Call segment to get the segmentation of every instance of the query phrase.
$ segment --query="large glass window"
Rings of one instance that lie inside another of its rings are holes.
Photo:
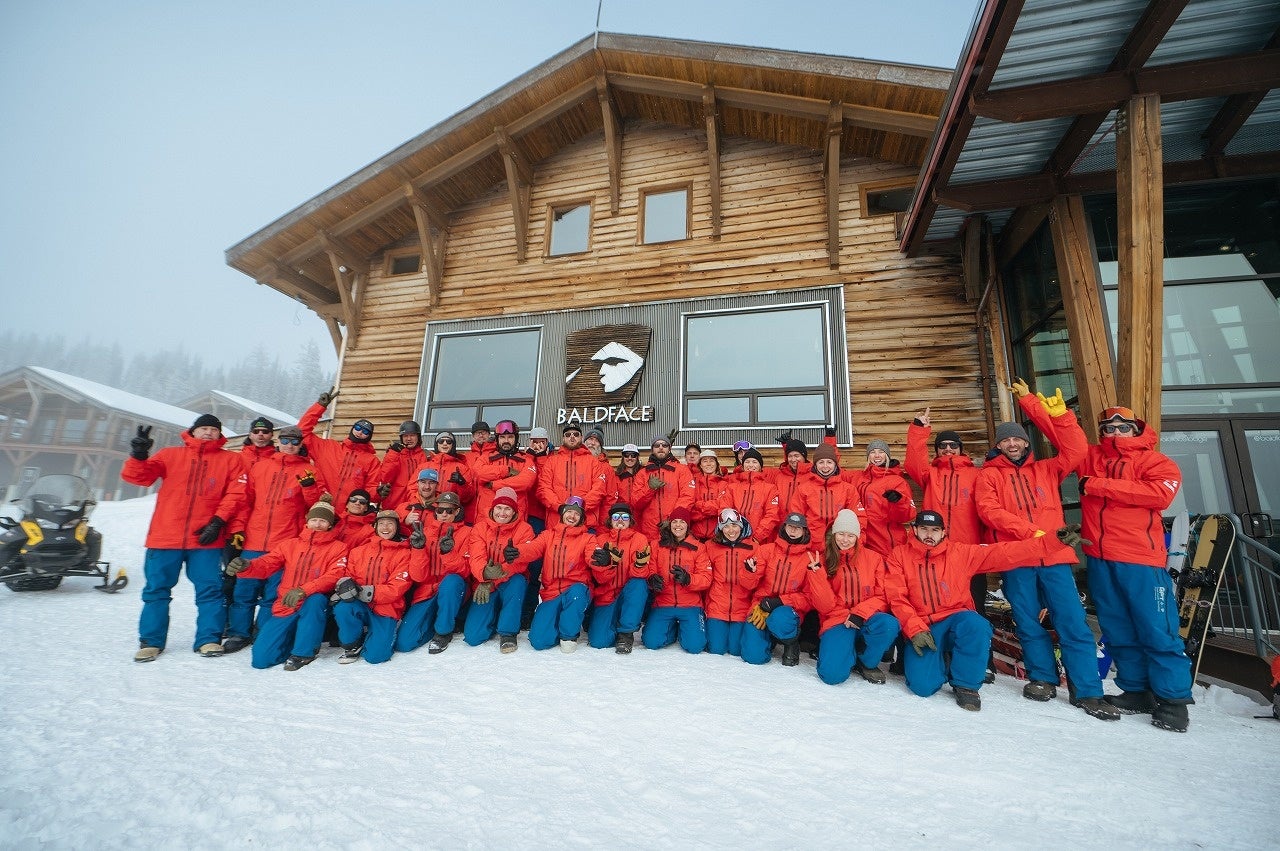
[[[830,362],[825,309],[817,305],[743,312],[696,314],[685,317],[685,373],[684,388],[685,424],[689,426],[769,424],[824,424],[831,421],[827,369]]]
[[[531,425],[536,389],[541,331],[537,329],[517,329],[437,337],[427,421],[428,430],[469,430],[472,423],[481,419],[491,422],[505,418],[513,419],[523,427]]]

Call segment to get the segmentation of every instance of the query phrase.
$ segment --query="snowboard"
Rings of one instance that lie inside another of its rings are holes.
[[[1235,541],[1235,529],[1228,519],[1219,515],[1208,515],[1202,519],[1195,540],[1190,565],[1175,576],[1175,588],[1178,602],[1179,634],[1185,643],[1187,656],[1192,660],[1192,676],[1193,682],[1198,671],[1204,644],[1210,630],[1210,618]]]

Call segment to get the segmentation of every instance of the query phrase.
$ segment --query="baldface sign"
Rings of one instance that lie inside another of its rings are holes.
[[[632,404],[648,358],[653,329],[639,324],[614,324],[597,326],[573,332],[566,337],[565,390],[565,407],[558,409],[557,424],[577,423],[582,424],[636,422],[652,422],[654,418],[653,406]]]

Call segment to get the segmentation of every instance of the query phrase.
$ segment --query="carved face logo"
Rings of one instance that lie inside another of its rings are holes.
[[[573,407],[626,404],[631,401],[640,382],[649,349],[651,329],[640,325],[606,325],[581,330],[568,335],[566,342],[566,406]]]

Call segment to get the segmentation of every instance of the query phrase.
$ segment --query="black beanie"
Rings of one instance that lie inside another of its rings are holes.
[[[764,463],[764,459],[760,452],[754,448],[750,448],[743,452],[742,461],[753,458],[759,462],[763,469]]]
[[[958,432],[950,430],[946,430],[938,433],[935,437],[934,445],[935,453],[939,445],[942,441],[953,441],[959,444],[963,451],[963,442]]]
[[[787,441],[784,445],[784,456],[794,451],[800,453],[807,462],[808,454],[807,448],[803,441],[793,439]]]
[[[211,426],[221,430],[222,424],[220,420],[212,414],[200,414],[191,427],[190,431],[193,432],[197,428],[207,426]]]
[[[274,424],[265,417],[259,416],[250,423],[250,430],[257,429],[265,429],[271,431],[275,430]]]

